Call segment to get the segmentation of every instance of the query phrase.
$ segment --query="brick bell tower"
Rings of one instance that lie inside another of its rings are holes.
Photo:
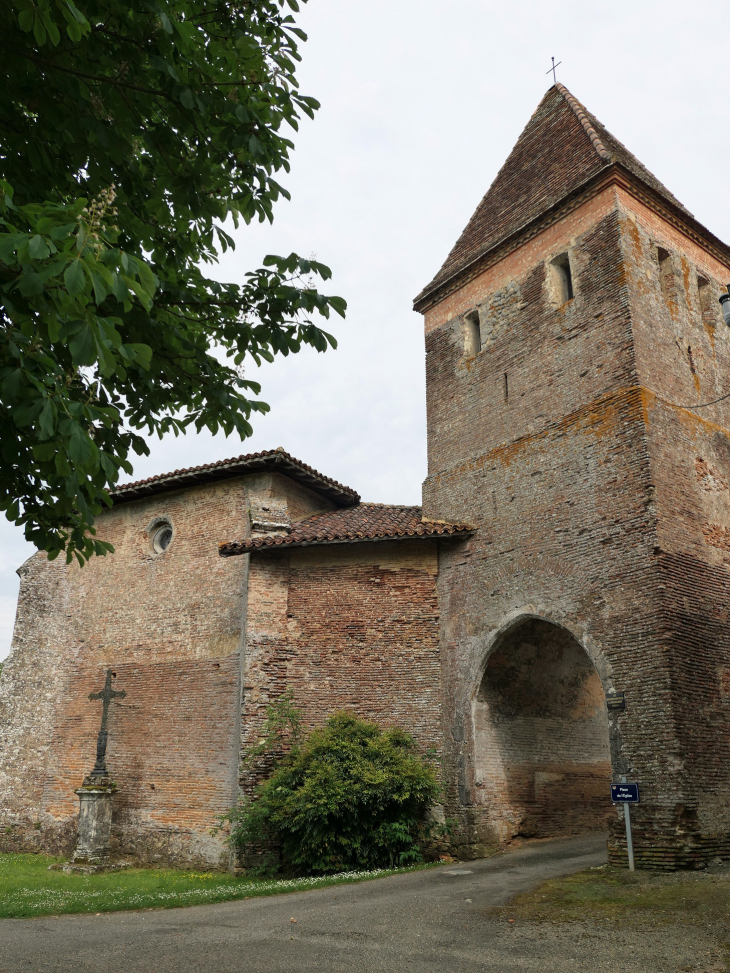
[[[730,852],[730,397],[730,338],[718,300],[730,278],[730,248],[717,239],[559,83],[546,94],[440,271],[414,302],[426,321],[429,473],[423,488],[423,515],[432,519],[470,522],[478,528],[470,541],[440,553],[439,586],[448,812],[458,819],[462,855],[517,836],[545,836],[608,828],[611,859],[626,861],[622,819],[611,806],[608,785],[624,776],[640,784],[641,802],[632,812],[638,867],[700,867]]]

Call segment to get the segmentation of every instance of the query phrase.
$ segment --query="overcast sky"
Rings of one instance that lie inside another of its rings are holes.
[[[346,323],[334,323],[340,349],[323,355],[304,353],[260,370],[264,398],[273,407],[247,442],[203,435],[154,443],[151,456],[135,463],[135,479],[279,445],[322,472],[357,489],[367,501],[419,504],[421,483],[426,473],[424,372],[421,318],[411,310],[412,299],[436,272],[552,81],[545,75],[555,54],[559,79],[715,234],[730,241],[730,189],[727,178],[730,149],[730,66],[727,4],[716,0],[681,3],[676,0],[639,0],[626,6],[588,0],[546,3],[542,0],[309,0],[298,21],[309,34],[300,71],[301,89],[322,101],[320,113],[299,132],[287,184],[293,200],[279,204],[273,226],[246,228],[238,234],[238,249],[221,263],[220,279],[239,280],[269,252],[313,254],[333,268],[332,292],[344,296],[350,305]],[[9,652],[17,593],[16,568],[33,552],[18,529],[0,520],[0,660]]]

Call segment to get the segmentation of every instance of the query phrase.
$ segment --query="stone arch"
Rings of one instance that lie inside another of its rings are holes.
[[[611,774],[608,719],[603,681],[594,660],[574,634],[566,628],[537,614],[521,613],[507,622],[494,636],[484,657],[472,702],[475,800],[483,809],[501,841],[517,837],[547,837],[607,829],[614,816],[609,797]]]

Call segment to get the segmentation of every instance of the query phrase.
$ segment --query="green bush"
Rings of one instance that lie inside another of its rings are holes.
[[[270,777],[258,786],[251,798],[231,814],[231,840],[239,850],[276,844],[280,848],[282,865],[307,874],[322,874],[411,864],[422,860],[418,843],[423,816],[440,791],[435,770],[417,754],[412,737],[398,728],[384,729],[344,711],[331,716],[322,728],[313,731],[283,758]]]

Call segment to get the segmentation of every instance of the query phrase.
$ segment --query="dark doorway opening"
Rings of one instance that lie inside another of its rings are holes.
[[[611,773],[606,702],[598,672],[580,643],[565,629],[540,619],[526,619],[503,635],[490,655],[475,703],[475,774],[478,798],[502,841],[518,836],[537,837],[569,835],[607,829],[614,815],[610,801]]]

